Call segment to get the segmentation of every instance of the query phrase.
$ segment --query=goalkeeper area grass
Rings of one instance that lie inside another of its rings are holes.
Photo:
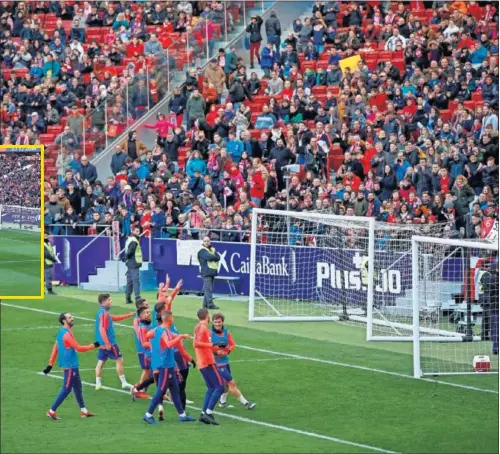
[[[41,263],[41,232],[33,232],[10,230],[5,229],[0,231],[0,295],[5,297],[10,296],[36,296],[40,297],[42,276]]]
[[[230,356],[232,373],[244,396],[258,404],[255,410],[249,412],[231,395],[227,401],[235,408],[215,409],[220,426],[207,426],[198,422],[179,424],[173,406],[166,405],[166,421],[155,426],[146,425],[141,419],[149,404],[148,400],[131,401],[129,392],[122,390],[112,361],[106,365],[103,377],[104,390],[94,391],[96,351],[79,354],[80,366],[86,407],[97,414],[96,418],[82,419],[73,395],[69,396],[58,410],[62,421],[50,421],[45,414],[62,387],[62,371],[55,366],[51,374],[44,376],[41,372],[47,364],[58,328],[57,317],[60,312],[70,312],[76,316],[74,334],[80,345],[94,342],[94,320],[97,309],[97,292],[85,292],[70,287],[56,289],[58,295],[39,301],[1,301],[1,372],[2,386],[1,409],[1,451],[7,453],[136,452],[223,453],[246,452],[419,453],[498,453],[498,375],[412,378],[412,356],[410,343],[366,343],[364,329],[332,322],[290,322],[284,323],[248,322],[248,303],[239,301],[216,300],[238,347]],[[131,319],[115,324],[117,340],[124,357],[125,373],[128,382],[135,383],[141,374],[138,364]],[[175,322],[181,333],[192,333],[196,322],[196,311],[201,305],[201,298],[178,296],[174,302]],[[187,413],[198,417],[206,388],[199,371],[191,368],[187,385],[187,398],[192,401]],[[129,313],[134,308],[124,304],[124,294],[113,294],[112,314]],[[143,296],[154,304],[155,294],[146,291]],[[185,344],[190,353],[195,354],[189,339]]]

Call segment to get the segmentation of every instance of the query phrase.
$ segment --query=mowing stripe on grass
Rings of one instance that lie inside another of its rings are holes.
[[[371,372],[394,376],[409,379],[440,384],[464,389],[495,394],[499,395],[499,391],[487,389],[477,387],[427,378],[416,378],[410,375],[368,367],[345,363],[342,363],[331,360],[327,360],[311,357],[256,348],[250,346],[238,345],[238,348],[260,352],[300,360],[305,360],[325,364]],[[14,305],[1,302],[1,305],[9,307],[42,313],[56,315],[60,315],[57,312],[49,311],[23,306]],[[114,323],[114,326],[124,327],[129,329],[133,329],[133,327],[119,323]],[[87,321],[93,321],[95,320],[87,317],[75,316],[75,318]]]
[[[219,416],[269,428],[302,435],[313,438],[321,439],[341,444],[353,446],[355,447],[388,454],[397,454],[397,452],[365,444],[350,441],[338,438],[306,431],[285,426],[273,424],[238,416],[217,411],[214,413]],[[102,389],[124,394],[130,397],[130,391],[126,391],[121,389],[105,386]],[[48,374],[47,377],[62,380],[65,378],[63,377]],[[190,409],[198,411],[202,410],[201,408],[190,405],[185,405]],[[95,384],[86,381],[82,381],[83,385],[89,386],[94,388]],[[43,372],[36,372],[37,375],[44,376]]]

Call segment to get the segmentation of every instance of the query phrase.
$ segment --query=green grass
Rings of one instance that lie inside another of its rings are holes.
[[[231,357],[233,374],[245,396],[258,404],[254,412],[247,411],[232,396],[228,401],[236,407],[219,412],[246,419],[232,419],[219,414],[220,427],[177,423],[173,407],[167,407],[167,421],[161,426],[147,426],[140,420],[149,402],[142,400],[134,402],[121,391],[118,378],[111,363],[105,370],[103,384],[117,390],[96,391],[90,386],[84,386],[85,405],[99,417],[82,421],[74,399],[71,395],[58,410],[63,421],[49,421],[44,414],[61,388],[61,380],[37,375],[47,363],[57,330],[57,316],[2,305],[1,359],[2,397],[1,452],[8,452],[310,452],[377,452],[369,447],[398,452],[454,453],[459,452],[498,452],[498,394],[446,385],[451,383],[498,391],[498,376],[467,376],[439,378],[441,382],[410,379],[412,363],[411,345],[404,343],[366,343],[363,329],[332,323],[248,323],[246,302],[219,301],[238,347]],[[4,303],[55,312],[69,311],[77,316],[93,319],[97,310],[96,293],[67,288],[58,290],[59,295],[40,301],[8,301]],[[139,376],[132,329],[116,327],[118,342],[123,353],[128,381],[135,382]],[[192,333],[195,323],[194,315],[200,304],[200,298],[178,297],[173,305],[177,325],[181,332]],[[204,385],[199,371],[191,370],[187,386],[188,396],[198,408],[204,395]],[[85,344],[94,341],[93,321],[77,319],[74,330],[78,342]],[[95,351],[79,355],[82,379],[94,383]],[[113,313],[129,312],[122,295],[114,295]],[[55,368],[52,375],[61,376],[61,372]],[[197,416],[198,410],[190,409],[190,413]],[[131,319],[122,324],[131,326]],[[194,353],[188,341],[187,348]]]
[[[0,295],[5,297],[10,296],[41,296],[41,279],[40,252],[41,232],[28,232],[12,230],[0,230]]]

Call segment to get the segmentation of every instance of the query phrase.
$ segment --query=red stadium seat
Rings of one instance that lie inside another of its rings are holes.
[[[316,68],[316,62],[314,61],[304,61],[302,64],[301,68],[302,72],[309,68],[315,70]]]
[[[313,94],[318,95],[326,95],[327,87],[325,86],[314,86],[311,91],[312,91]]]
[[[444,122],[448,122],[451,120],[452,112],[451,110],[447,109],[445,110],[441,110],[440,112],[441,118],[442,118]]]
[[[452,113],[457,109],[459,101],[455,99],[455,100],[449,102],[448,107],[449,109]]]
[[[476,102],[472,100],[468,100],[470,101],[464,101],[464,103],[463,103],[465,108],[473,111],[475,110],[475,106]]]
[[[476,102],[481,101],[482,103],[483,99],[482,92],[480,91],[474,91],[476,92],[472,92],[471,100]]]
[[[57,125],[49,125],[47,128],[47,133],[58,134],[60,134],[63,130],[63,126]]]
[[[47,145],[54,143],[55,139],[57,135],[52,133],[48,133],[46,134],[40,134],[39,137],[42,144]]]

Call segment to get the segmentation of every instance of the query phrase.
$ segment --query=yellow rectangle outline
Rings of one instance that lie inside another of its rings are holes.
[[[44,300],[44,293],[44,218],[44,157],[45,159],[44,153],[45,149],[43,144],[38,145],[0,145],[0,149],[32,149],[36,150],[41,149],[41,179],[40,183],[41,203],[40,222],[41,226],[40,233],[40,295],[36,296],[0,296],[0,299],[18,300],[22,299],[33,300]]]

